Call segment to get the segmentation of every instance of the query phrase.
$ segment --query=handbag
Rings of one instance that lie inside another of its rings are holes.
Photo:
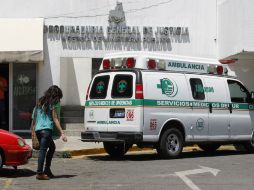
[[[37,109],[35,106],[34,111],[34,115],[31,125],[31,132],[32,144],[32,148],[36,150],[39,150],[40,148],[40,144],[35,131],[36,119],[36,114],[37,110],[35,109]]]

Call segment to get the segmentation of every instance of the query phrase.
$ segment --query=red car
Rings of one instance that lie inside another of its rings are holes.
[[[14,134],[7,131],[3,130],[0,129],[0,168],[4,165],[9,166],[13,166],[16,170],[18,165],[23,165],[27,163],[28,163],[28,159],[32,157],[32,150],[30,146],[26,144],[25,140],[22,138]]]

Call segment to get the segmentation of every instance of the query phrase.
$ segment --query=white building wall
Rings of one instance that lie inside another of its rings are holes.
[[[218,0],[218,35],[218,41],[219,47],[218,45],[219,58],[222,58],[239,53],[243,51],[254,52],[254,16],[253,12],[254,2],[253,0]]]
[[[83,105],[85,101],[86,91],[85,87],[89,85],[90,81],[88,80],[84,80],[84,75],[83,77],[84,71],[87,75],[86,78],[91,78],[91,72],[86,72],[87,71],[91,71],[91,69],[92,63],[90,58],[79,58],[61,57],[60,60],[61,67],[60,70],[61,75],[60,76],[60,85],[63,92],[64,96],[61,102],[64,105]]]
[[[98,58],[102,57],[109,52],[127,50],[141,50],[148,51],[148,50],[182,55],[212,58],[216,58],[217,54],[217,46],[216,42],[217,36],[217,13],[216,15],[217,6],[215,0],[173,0],[169,1],[157,0],[121,0],[124,9],[127,26],[139,26],[140,30],[145,26],[151,26],[154,30],[158,27],[167,27],[171,26],[175,27],[179,26],[188,28],[189,34],[188,38],[183,41],[173,41],[166,46],[156,46],[150,49],[142,44],[136,49],[126,48],[125,46],[117,49],[113,48],[103,48],[98,50],[93,47],[91,49],[81,48],[71,49],[63,47],[61,40],[56,40],[48,37],[44,33],[44,64],[40,64],[38,70],[38,95],[41,96],[44,91],[52,84],[61,85],[61,64],[60,57],[81,58]],[[108,19],[109,11],[115,9],[116,5],[116,0],[53,0],[42,0],[38,1],[30,0],[8,0],[1,4],[0,9],[0,17],[17,18],[35,18],[40,17],[44,18],[45,25],[71,25],[78,26],[82,25],[103,26],[104,31],[109,24]],[[89,81],[91,78],[91,70],[87,69],[83,71],[82,77],[76,76],[80,80]],[[78,86],[78,92],[85,92],[88,85],[88,82]],[[64,104],[70,104],[70,101],[65,101]],[[75,74],[80,73],[75,70]]]
[[[251,81],[253,80],[254,62],[254,16],[253,12],[254,2],[253,0],[218,0],[218,58],[224,58],[228,59],[229,58],[238,59],[234,66],[236,73],[237,77],[247,86],[249,90],[254,90],[254,83]]]

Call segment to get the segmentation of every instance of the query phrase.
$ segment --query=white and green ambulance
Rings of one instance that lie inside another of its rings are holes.
[[[106,152],[113,157],[119,157],[124,155],[133,144],[137,144],[140,147],[154,147],[160,155],[165,158],[177,157],[182,152],[183,146],[191,144],[196,144],[205,151],[214,151],[219,148],[221,144],[234,144],[239,147],[243,147],[248,151],[254,151],[254,137],[253,133],[254,127],[253,123],[254,115],[253,92],[250,93],[242,83],[236,79],[235,74],[228,65],[220,64],[218,60],[200,58],[140,52],[127,52],[107,55],[103,60],[100,70],[93,78],[87,91],[87,97],[85,107],[85,132],[82,132],[81,137],[82,141],[87,142],[103,142]]]

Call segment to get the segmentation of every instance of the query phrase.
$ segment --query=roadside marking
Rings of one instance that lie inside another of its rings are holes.
[[[4,187],[0,190],[7,190],[11,185],[13,181],[12,179],[3,180],[6,181],[4,183]]]
[[[189,189],[196,190],[202,190],[196,185],[187,177],[188,175],[197,174],[209,172],[213,174],[215,176],[217,175],[220,170],[216,169],[203,166],[200,166],[200,169],[187,170],[185,171],[175,172],[176,176],[177,176],[182,179],[187,186],[191,188]]]

